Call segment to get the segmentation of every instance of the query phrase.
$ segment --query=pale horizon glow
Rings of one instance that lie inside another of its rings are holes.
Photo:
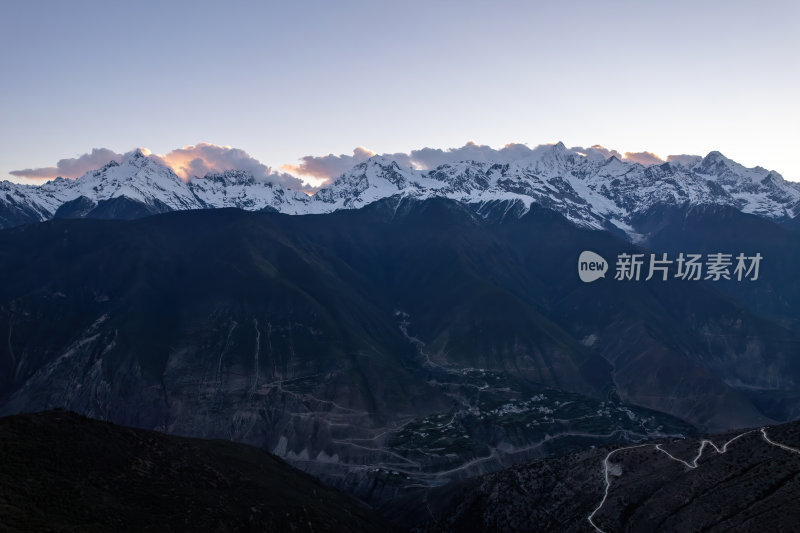
[[[568,147],[600,145],[631,154],[706,154],[714,149],[747,167],[759,166],[779,172],[787,180],[800,181],[800,160],[796,148],[800,139],[800,69],[792,68],[800,51],[800,3],[789,1],[640,2],[636,1],[501,2],[407,2],[395,4],[360,1],[287,3],[139,2],[135,11],[124,4],[88,0],[78,3],[33,0],[0,3],[0,157],[0,179],[12,178],[11,171],[50,168],[98,149],[91,161],[146,145],[155,154],[169,154],[191,143],[234,148],[209,152],[194,166],[188,155],[173,154],[180,172],[244,162],[255,172],[282,174],[308,168],[327,154],[360,157],[367,151],[387,154],[464,146],[466,139],[497,148],[515,142],[532,146],[562,140]]]

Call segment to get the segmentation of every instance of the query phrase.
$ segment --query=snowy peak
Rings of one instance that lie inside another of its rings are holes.
[[[144,154],[141,150],[137,149],[129,154],[119,163],[113,160],[97,170],[88,172],[81,177],[70,181],[74,184],[85,184],[89,182],[96,182],[101,184],[116,183],[146,179],[159,179],[170,181],[181,180],[169,167],[162,164],[155,159]]]
[[[213,181],[226,186],[235,185],[253,185],[256,183],[256,179],[251,172],[240,170],[226,170],[222,172],[214,172],[206,174],[201,180]],[[196,179],[192,181],[198,181]]]
[[[579,225],[598,229],[614,225],[636,239],[635,220],[655,206],[722,205],[779,221],[800,214],[800,185],[786,181],[777,173],[760,167],[746,168],[714,150],[704,157],[683,155],[673,161],[646,166],[612,156],[606,159],[594,152],[579,153],[560,142],[537,149],[526,157],[509,161],[459,161],[424,170],[413,169],[385,156],[373,156],[338,176],[330,185],[311,196],[258,179],[244,170],[224,170],[185,182],[159,160],[136,149],[118,163],[113,161],[75,180],[59,178],[38,187],[0,182],[0,227],[51,218],[60,206],[84,197],[68,209],[118,199],[147,206],[146,212],[223,207],[277,211],[289,214],[321,213],[357,208],[387,197],[422,199],[442,197],[476,206],[480,214],[488,211],[482,207],[506,203],[524,207],[523,212],[535,204],[555,210]]]
[[[141,161],[148,158],[144,153],[141,148],[137,148],[130,153],[130,154],[126,159],[126,161]]]
[[[205,177],[192,179],[187,185],[190,192],[207,208],[222,207],[234,207],[248,210],[259,211],[264,210],[294,212],[289,205],[298,200],[302,203],[303,199],[272,183],[256,179],[251,172],[239,170],[226,170],[218,173],[209,173]]]
[[[569,150],[563,142],[560,141],[554,144],[544,146],[542,152],[542,158],[547,158],[564,159],[568,157],[573,154],[577,153]]]
[[[469,161],[442,165],[426,173],[427,178],[441,184],[440,191],[450,197],[457,194],[467,195],[479,194],[496,184],[508,168],[508,165],[493,164],[481,162]],[[431,184],[430,188],[436,189],[437,187]]]
[[[419,190],[416,182],[420,176],[420,172],[406,167],[402,167],[394,160],[381,156],[374,156],[356,165],[349,171],[342,174],[328,187],[320,190],[312,198],[310,204],[313,212],[324,212],[328,210],[347,208],[356,208],[380,199]]]
[[[702,159],[700,163],[693,168],[700,173],[715,176],[723,175],[730,170],[730,165],[734,162],[717,151],[712,151]]]
[[[140,150],[135,150],[118,164],[112,162],[97,170],[88,173],[62,187],[71,199],[83,196],[98,201],[122,197],[151,206],[162,204],[170,209],[185,209],[201,207],[193,196],[184,182],[169,168],[161,164],[153,158],[147,156]]]
[[[349,174],[350,178],[355,177],[360,180],[366,178],[373,186],[382,187],[381,181],[384,180],[391,184],[399,190],[405,188],[409,182],[409,178],[413,177],[414,171],[409,168],[401,168],[397,162],[391,159],[381,156],[374,156],[369,159],[355,166],[353,170]],[[342,178],[348,180],[348,174],[343,174]]]
[[[733,161],[726,157],[719,151],[710,151],[703,159],[703,163],[709,162],[714,163],[723,162],[728,163]]]

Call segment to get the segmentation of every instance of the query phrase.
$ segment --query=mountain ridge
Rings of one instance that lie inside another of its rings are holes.
[[[600,229],[614,228],[635,242],[644,238],[636,218],[656,206],[725,205],[775,221],[793,220],[800,211],[800,185],[785,180],[779,173],[759,167],[747,168],[714,150],[704,157],[682,162],[675,161],[647,166],[593,153],[584,154],[559,143],[539,148],[531,155],[508,162],[464,160],[421,170],[402,165],[389,157],[377,155],[355,165],[311,196],[258,178],[244,170],[226,170],[183,181],[169,168],[137,149],[119,163],[111,162],[72,181],[60,177],[37,187],[0,181],[0,228],[54,218],[63,205],[78,201],[84,205],[80,210],[67,209],[69,216],[115,218],[116,211],[107,209],[91,213],[100,203],[122,197],[140,205],[138,209],[118,212],[120,218],[130,218],[172,210],[235,207],[251,211],[269,210],[290,214],[320,214],[345,209],[355,209],[392,196],[417,199],[443,197],[478,207],[497,202],[520,202],[526,212],[534,203],[555,210],[579,226]]]

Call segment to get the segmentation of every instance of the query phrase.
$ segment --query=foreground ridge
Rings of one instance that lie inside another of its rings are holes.
[[[712,447],[716,453],[720,455],[725,454],[728,450],[728,446],[740,438],[752,433],[760,432],[763,440],[769,444],[794,454],[800,455],[800,449],[794,448],[781,443],[776,442],[769,438],[765,426],[758,429],[754,429],[746,431],[735,436],[724,443],[720,449],[713,441],[706,439],[702,439],[695,458],[690,462],[677,458],[664,449],[661,443],[655,444],[642,444],[618,448],[608,453],[605,457],[603,463],[603,469],[605,484],[604,495],[600,502],[587,517],[589,524],[599,533],[608,533],[597,525],[594,521],[595,515],[600,511],[607,500],[611,485],[611,481],[609,476],[610,464],[610,458],[615,454],[619,452],[631,449],[647,447],[652,447],[656,450],[664,454],[670,459],[680,463],[691,469],[696,469],[699,465],[696,463],[702,458],[705,448],[708,446]]]
[[[11,533],[33,531],[107,531],[130,532],[148,531],[173,532],[196,531],[289,531],[315,533],[367,533],[392,530],[370,508],[291,466],[262,449],[232,442],[181,437],[118,425],[81,416],[71,412],[57,410],[0,417],[0,530]]]

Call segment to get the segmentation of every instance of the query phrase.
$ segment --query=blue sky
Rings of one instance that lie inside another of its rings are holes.
[[[656,2],[652,1],[482,2],[457,1],[399,2],[124,2],[5,0],[0,4],[0,179],[14,170],[42,167],[103,147],[120,153],[141,145],[161,155],[181,146],[203,143],[233,146],[275,169],[308,155],[349,154],[360,145],[379,153],[462,146],[469,140],[498,147],[513,142],[534,145],[562,140],[569,146],[598,144],[624,152],[652,151],[661,156],[717,150],[748,166],[760,165],[779,171],[788,179],[800,180],[800,2]]]

